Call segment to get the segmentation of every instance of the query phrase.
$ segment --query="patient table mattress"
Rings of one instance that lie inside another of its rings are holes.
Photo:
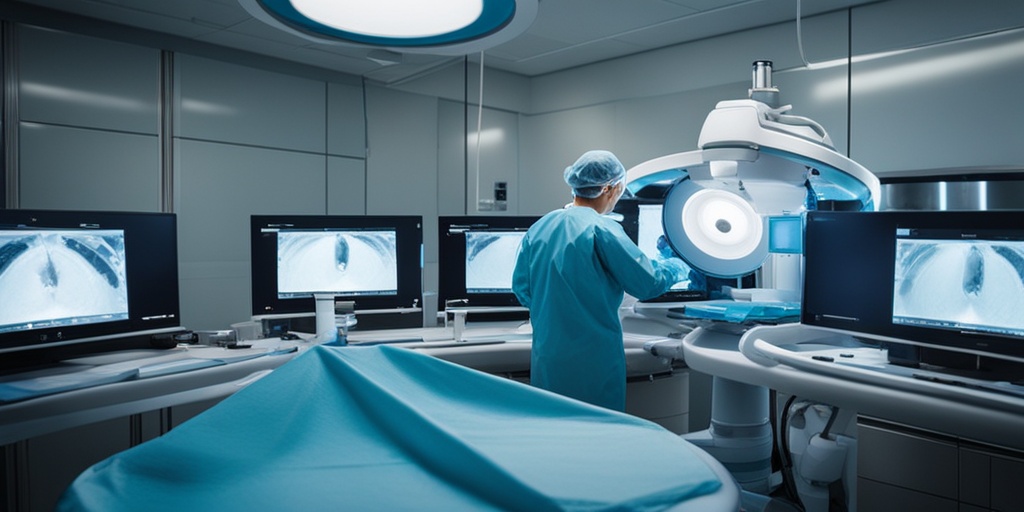
[[[318,347],[309,351],[165,435],[108,458],[85,471],[66,491],[57,509],[105,511],[292,510],[661,510],[719,489],[723,482],[687,442],[652,422],[589,405],[395,346]]]

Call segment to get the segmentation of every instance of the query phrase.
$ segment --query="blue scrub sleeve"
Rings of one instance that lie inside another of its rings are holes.
[[[513,292],[523,307],[530,308],[531,301],[530,280],[530,245],[528,237],[524,237],[520,247],[513,273],[512,280],[512,288]]]
[[[597,251],[606,269],[627,293],[641,300],[649,299],[665,293],[671,286],[686,277],[678,268],[674,268],[669,264],[657,264],[647,257],[625,233],[621,225],[613,221],[603,219],[603,223],[597,230]]]

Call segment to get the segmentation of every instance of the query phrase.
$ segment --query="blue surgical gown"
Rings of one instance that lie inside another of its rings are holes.
[[[652,298],[665,292],[677,281],[686,277],[680,274],[681,268],[651,260],[627,237],[621,225],[588,207],[571,207],[546,214],[530,228],[523,240],[513,275],[513,290],[523,306],[529,308],[533,330],[531,365],[531,385],[613,410],[624,411],[626,370],[622,331],[618,313],[625,292],[640,299]]]

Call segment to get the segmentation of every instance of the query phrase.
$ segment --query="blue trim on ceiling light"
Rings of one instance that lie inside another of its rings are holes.
[[[482,14],[471,24],[456,31],[433,36],[404,38],[375,36],[347,31],[328,26],[306,17],[295,9],[290,0],[257,0],[265,11],[282,23],[294,29],[317,36],[325,36],[352,42],[370,45],[390,47],[414,47],[447,45],[467,42],[490,35],[502,29],[513,19],[516,9],[516,0],[483,0]]]

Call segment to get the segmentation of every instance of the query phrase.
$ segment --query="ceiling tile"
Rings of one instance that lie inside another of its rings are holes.
[[[269,39],[250,36],[242,33],[223,30],[206,34],[195,39],[205,42],[253,52],[277,56],[292,49],[297,49],[298,46],[281,43],[277,41]]]
[[[230,28],[230,31],[251,37],[269,40],[279,43],[294,46],[305,46],[311,43],[311,40],[280,30],[254,18],[250,18]]]
[[[576,44],[614,36],[621,33],[639,29],[649,24],[695,13],[692,9],[656,0],[558,0],[541,2],[537,18],[528,31],[535,35],[570,44]]]
[[[664,0],[666,1],[678,5],[694,9],[696,11],[707,11],[740,4],[764,3],[765,0],[758,0],[756,3],[749,0]]]
[[[642,48],[629,43],[615,40],[604,40],[574,47],[570,51],[559,51],[519,60],[509,65],[506,70],[530,76],[544,74],[560,70],[631,54],[642,50]]]
[[[488,51],[488,66],[531,76],[694,40],[795,19],[796,4],[790,0],[544,0],[539,3],[537,19],[524,35]],[[401,67],[382,72],[375,63],[366,64],[365,49],[319,44],[278,30],[252,18],[236,0],[19,0],[0,0],[6,4],[42,7],[212,43],[278,58],[359,74],[373,72],[391,76],[406,72]],[[803,15],[810,16],[877,0],[816,0],[803,2]]]
[[[763,13],[750,13],[743,10],[734,11],[727,9],[707,12],[655,25],[641,31],[637,31],[617,37],[618,40],[629,42],[647,48],[657,48],[710,37],[727,33],[776,23],[784,19],[774,16],[768,17]]]
[[[141,16],[152,15],[178,19],[179,20],[205,23],[216,27],[225,28],[245,20],[251,16],[236,2],[228,3],[221,3],[208,0],[176,0],[172,1],[132,0],[87,0],[83,2],[79,3],[88,3],[100,5],[107,5],[113,8],[122,9],[122,16]]]
[[[508,60],[516,61],[540,54],[544,54],[556,51],[565,47],[565,43],[547,38],[530,32],[527,32],[508,42],[495,47],[485,52],[487,56],[495,55]]]

